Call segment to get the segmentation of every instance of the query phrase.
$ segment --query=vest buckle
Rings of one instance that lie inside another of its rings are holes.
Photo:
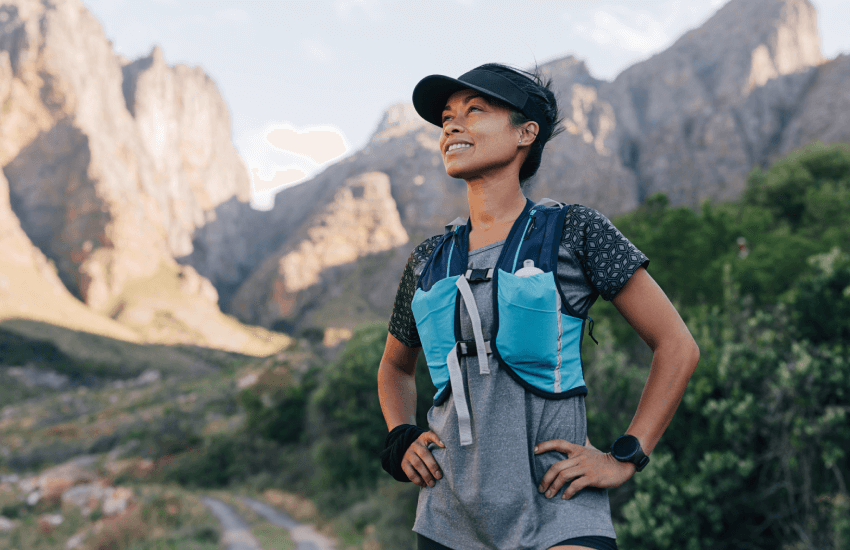
[[[480,282],[492,280],[494,268],[482,268],[480,269],[468,269],[464,275],[468,282]]]
[[[464,340],[462,341],[458,341],[458,356],[477,356],[477,348],[474,340]],[[492,353],[489,339],[484,342],[484,344],[486,353]]]

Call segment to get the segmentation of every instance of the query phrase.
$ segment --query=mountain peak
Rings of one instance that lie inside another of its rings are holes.
[[[418,113],[411,102],[398,102],[389,107],[383,115],[370,141],[372,143],[380,143],[385,142],[392,138],[404,135],[424,125],[428,124]]]
[[[820,64],[824,61],[821,53],[816,10],[809,0],[731,0],[701,26],[686,33],[669,48],[646,62],[651,63],[655,60],[693,66],[694,73],[702,82],[711,95],[718,99],[726,99],[747,94],[774,78]]]

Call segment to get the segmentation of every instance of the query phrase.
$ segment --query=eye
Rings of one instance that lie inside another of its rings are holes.
[[[473,105],[472,105],[467,108],[467,113],[471,112],[474,109],[481,111],[482,110],[479,106]],[[449,120],[451,119],[451,115],[445,115],[442,119],[442,123],[444,124]]]

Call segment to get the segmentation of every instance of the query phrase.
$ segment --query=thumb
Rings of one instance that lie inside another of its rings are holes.
[[[429,432],[429,439],[441,447],[445,448],[445,446],[439,438],[434,432]]]

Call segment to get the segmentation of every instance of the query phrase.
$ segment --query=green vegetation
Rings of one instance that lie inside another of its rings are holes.
[[[672,207],[663,195],[652,196],[640,209],[613,221],[651,260],[650,272],[673,300],[701,347],[701,360],[675,418],[654,452],[651,465],[627,484],[611,492],[612,509],[623,549],[844,548],[850,546],[850,454],[850,223],[850,152],[847,148],[815,145],[777,161],[769,170],[754,170],[740,202],[702,206],[699,211]],[[372,536],[383,548],[413,548],[412,526],[418,490],[387,478],[377,459],[387,433],[378,399],[376,377],[386,338],[385,323],[362,325],[333,364],[313,369],[299,384],[266,395],[244,390],[239,400],[247,415],[242,434],[209,439],[204,454],[173,471],[174,480],[211,487],[239,483],[298,491],[314,500],[323,515],[336,518],[344,544]],[[585,347],[589,439],[603,449],[629,425],[647,375],[651,352],[609,302],[599,301],[593,311],[601,345]],[[418,425],[425,426],[434,390],[422,355],[416,371]]]
[[[701,360],[677,414],[655,451],[650,467],[611,495],[622,546],[636,548],[846,548],[850,543],[850,498],[846,489],[850,468],[850,358],[850,324],[850,228],[846,213],[850,207],[850,153],[847,148],[815,145],[780,160],[767,171],[754,170],[741,202],[713,206],[706,203],[698,215],[685,208],[671,208],[663,196],[653,197],[642,209],[614,221],[618,228],[651,258],[650,273],[674,300],[701,348]],[[587,381],[592,390],[588,400],[590,438],[606,445],[631,419],[646,375],[645,348],[608,303],[597,314],[603,335],[613,343],[595,352]],[[749,253],[739,251],[738,236],[745,238]],[[594,381],[607,395],[596,397]]]
[[[651,259],[650,272],[677,307],[701,348],[701,359],[676,416],[653,453],[649,468],[609,494],[621,548],[750,549],[850,548],[850,222],[850,149],[813,145],[750,174],[745,195],[736,203],[702,205],[698,211],[671,206],[664,195],[653,196],[638,210],[614,220],[615,225]],[[115,480],[144,484],[175,483],[192,490],[236,490],[256,496],[275,489],[288,511],[300,521],[332,525],[344,547],[413,548],[418,487],[393,481],[381,468],[378,458],[387,432],[378,398],[377,374],[387,335],[385,322],[361,325],[336,359],[328,363],[296,346],[276,356],[260,359],[193,348],[115,344],[111,352],[92,340],[83,346],[72,332],[38,336],[51,327],[4,324],[0,332],[0,352],[6,365],[33,365],[69,375],[79,385],[89,376],[106,382],[156,368],[170,381],[122,391],[106,389],[24,401],[0,433],[15,452],[4,464],[16,470],[41,466],[85,452],[102,453],[133,442],[137,453],[155,460],[158,466],[144,482],[125,472]],[[584,351],[589,438],[602,450],[629,425],[648,373],[651,351],[609,302],[599,301],[593,309],[598,347],[587,338]],[[129,518],[122,540],[130,540],[142,526],[159,525],[166,534],[157,547],[139,537],[135,547],[215,548],[218,532],[210,522],[172,524],[160,511],[174,508],[151,497],[139,518]],[[422,354],[416,368],[417,423],[424,428],[435,391]],[[16,500],[0,501],[3,515],[21,520],[13,535],[25,547],[34,531],[32,512]],[[14,378],[0,371],[0,403],[25,386],[3,387]],[[58,530],[66,537],[83,525],[87,518],[72,517]],[[258,523],[254,531],[262,540],[273,540],[280,532]],[[306,327],[303,346],[319,345],[320,332]],[[249,373],[256,382],[238,391],[235,381]],[[33,549],[48,544],[32,539]],[[115,356],[128,363],[122,371]]]

